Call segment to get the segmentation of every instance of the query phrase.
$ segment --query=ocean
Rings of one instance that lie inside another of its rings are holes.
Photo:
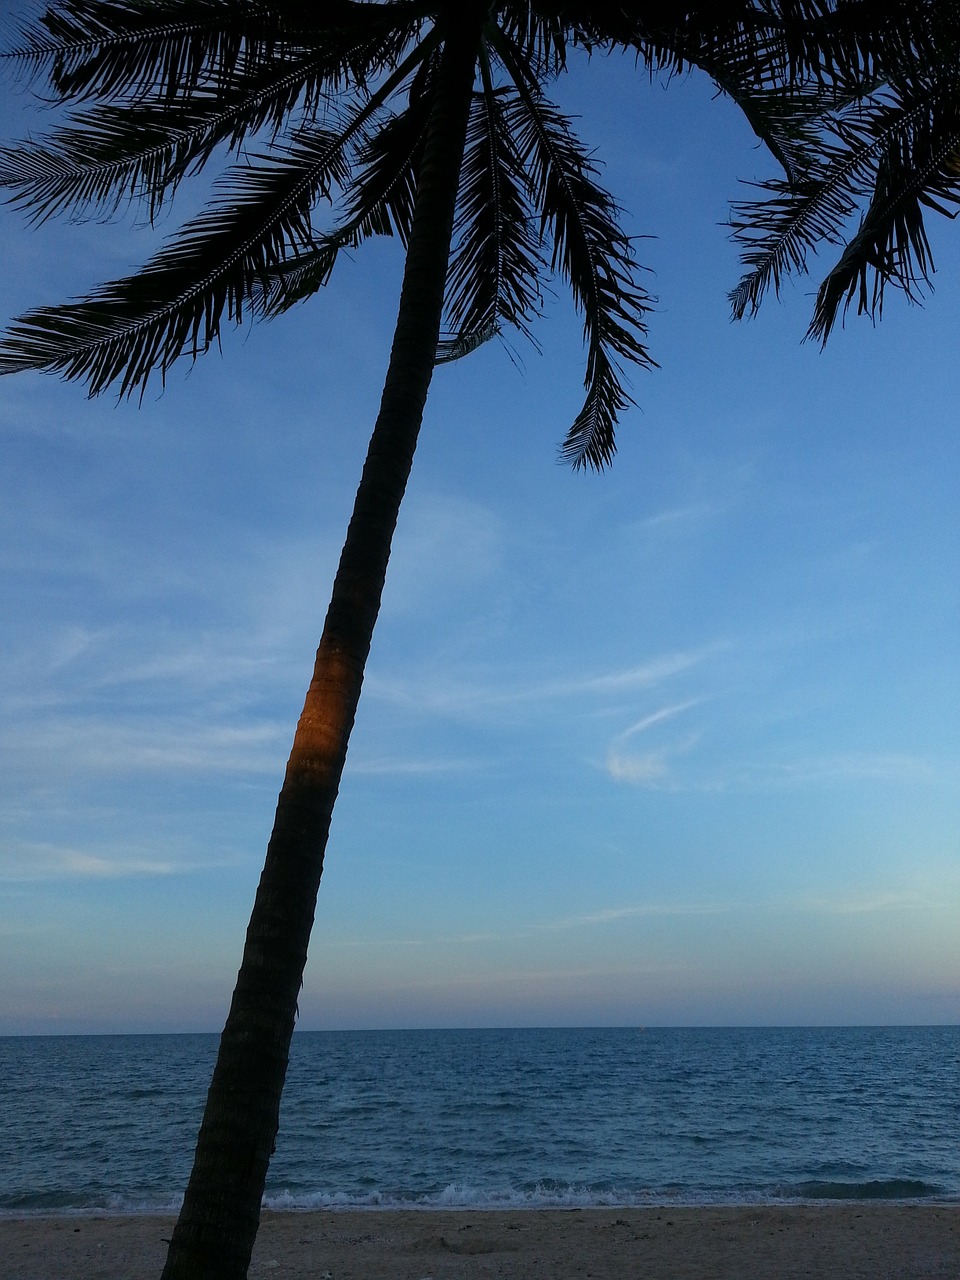
[[[271,1207],[515,1207],[770,1203],[845,1199],[960,1201],[960,1028],[535,1029],[296,1033],[276,1149],[264,1201]],[[217,1042],[214,1035],[0,1037],[0,1214],[175,1210],[186,1181]]]

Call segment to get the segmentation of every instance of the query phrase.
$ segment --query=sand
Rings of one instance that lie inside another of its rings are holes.
[[[846,1204],[826,1206],[588,1210],[346,1212],[264,1213],[249,1280],[565,1280],[954,1280],[960,1277],[960,1206]],[[173,1220],[165,1217],[104,1216],[100,1217],[0,1219],[0,1280],[158,1280]]]

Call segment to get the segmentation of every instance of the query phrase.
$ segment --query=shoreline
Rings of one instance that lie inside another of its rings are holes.
[[[869,1201],[772,1205],[655,1206],[639,1208],[388,1209],[264,1210],[248,1280],[533,1280],[798,1280],[832,1280],[955,1280],[960,1273],[960,1205]],[[100,1214],[0,1217],[0,1280],[155,1280],[161,1272],[174,1214]]]
[[[342,1216],[415,1215],[454,1215],[607,1213],[726,1212],[811,1209],[955,1209],[960,1211],[960,1193],[917,1196],[823,1196],[740,1199],[656,1199],[607,1203],[586,1202],[580,1203],[506,1201],[444,1204],[435,1202],[339,1203],[322,1204],[264,1203],[261,1208],[262,1217]],[[179,1214],[179,1205],[168,1204],[157,1207],[139,1204],[128,1207],[107,1206],[38,1208],[34,1207],[0,1208],[0,1223],[57,1220],[163,1219],[173,1221]]]

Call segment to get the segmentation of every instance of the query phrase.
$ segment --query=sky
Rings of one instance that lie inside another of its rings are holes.
[[[960,1014],[960,823],[957,392],[960,241],[955,227],[933,219],[937,290],[920,309],[891,296],[880,326],[852,315],[823,352],[803,340],[816,280],[796,280],[752,322],[731,323],[726,295],[741,274],[725,223],[739,182],[773,174],[746,124],[698,78],[652,86],[626,62],[598,60],[565,76],[555,94],[595,150],[658,299],[648,334],[659,371],[636,371],[615,464],[603,474],[570,472],[556,451],[583,398],[580,323],[559,281],[535,337],[491,344],[435,375],[328,848],[300,1011],[302,1029],[444,1026],[954,1023]],[[225,334],[222,351],[177,369],[138,406],[32,374],[0,379],[0,1034],[220,1030],[226,1012],[274,809],[386,365],[401,268],[398,245],[385,241],[341,264],[324,293],[279,321]],[[0,208],[2,317],[64,299],[137,266],[179,218],[152,232],[129,214],[114,225],[30,225],[10,207]],[[44,126],[21,88],[0,82],[0,119],[9,138]]]

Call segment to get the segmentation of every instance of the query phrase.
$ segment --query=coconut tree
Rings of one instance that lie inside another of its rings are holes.
[[[626,49],[646,73],[668,77],[699,67],[739,106],[784,171],[783,189],[792,195],[813,172],[822,113],[861,98],[879,75],[877,23],[851,20],[851,11],[878,7],[816,0],[725,0],[688,6],[511,0],[63,0],[52,0],[39,20],[18,34],[7,57],[25,76],[43,76],[66,115],[45,139],[0,151],[0,179],[30,216],[102,217],[135,200],[155,219],[189,174],[216,173],[211,202],[134,275],[101,285],[79,302],[34,310],[14,322],[0,346],[0,371],[37,369],[86,383],[90,392],[141,393],[149,378],[218,344],[224,324],[277,316],[323,288],[341,254],[373,236],[396,236],[406,256],[398,312],[384,387],[305,702],[294,738],[196,1150],[195,1162],[163,1276],[235,1280],[246,1275],[279,1119],[280,1100],[327,839],[400,509],[434,367],[511,328],[530,331],[547,277],[565,281],[582,316],[586,351],[585,398],[560,448],[573,468],[602,468],[614,456],[616,423],[629,402],[623,367],[654,365],[644,341],[649,298],[618,208],[571,123],[547,95],[574,55]]]
[[[761,195],[735,204],[732,225],[747,271],[730,296],[735,319],[756,313],[767,291],[778,293],[786,276],[807,274],[810,254],[826,244],[841,247],[840,257],[820,282],[807,336],[825,345],[836,324],[855,302],[857,313],[879,321],[888,288],[917,303],[931,286],[936,264],[925,224],[925,210],[955,218],[960,195],[960,12],[951,0],[930,0],[881,16],[876,28],[878,57],[869,76],[848,96],[838,95],[832,107],[817,117],[818,144],[805,152],[803,169],[755,184]]]

